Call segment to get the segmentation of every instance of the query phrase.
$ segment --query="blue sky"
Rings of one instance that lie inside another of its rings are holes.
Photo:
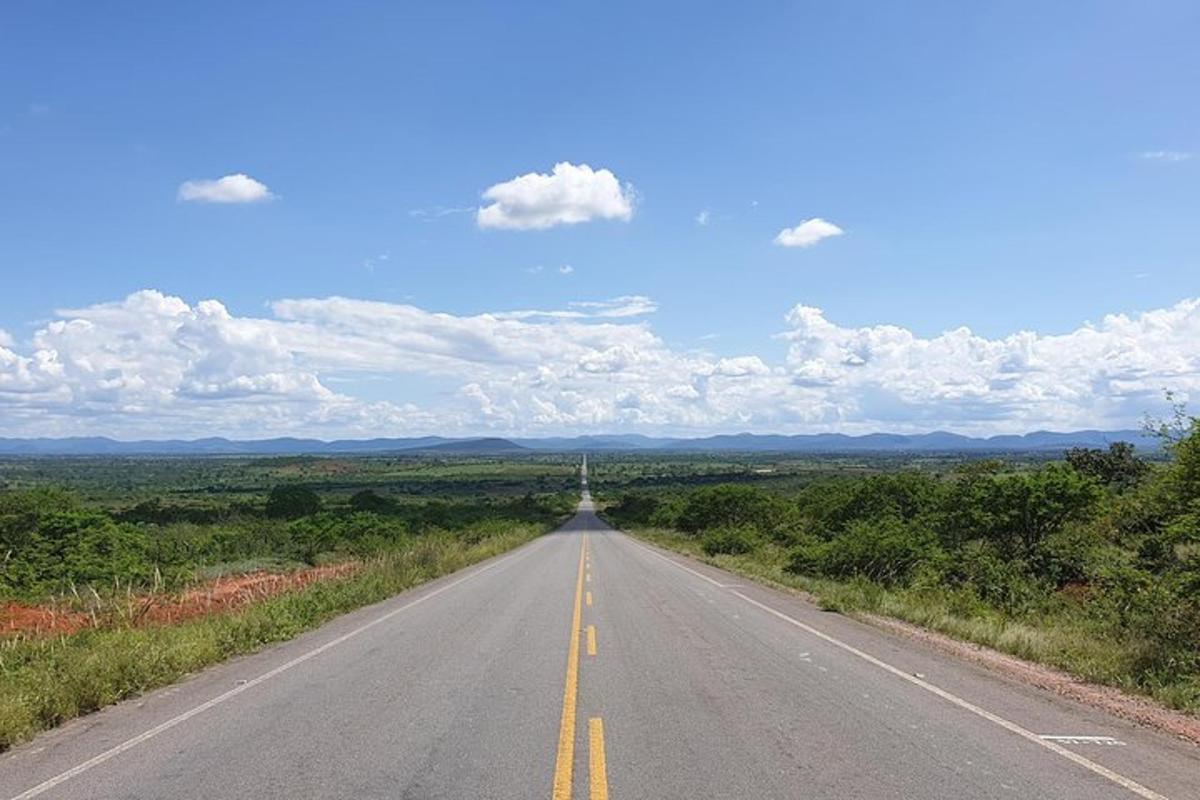
[[[12,2],[0,15],[0,435],[96,432],[123,435],[298,433],[511,432],[953,429],[975,432],[1131,423],[1166,386],[1186,394],[1200,384],[1196,310],[1178,305],[1200,294],[1200,48],[1200,11],[1194,3],[1023,3],[491,4],[175,4]],[[610,172],[628,212],[532,230],[481,226],[485,190],[562,163]],[[652,313],[523,316],[509,352],[458,351],[456,367],[425,361],[450,345],[425,328],[443,312],[468,329],[480,315],[526,310],[557,312],[629,295],[650,299]],[[354,336],[343,345],[358,350],[411,306],[425,314],[403,336],[425,338],[353,367],[296,340],[300,324]],[[181,199],[181,185],[243,173],[271,194],[259,202],[215,203]],[[346,318],[283,320],[273,302],[337,297],[377,303]],[[182,343],[179,325],[206,299],[222,303],[230,322],[202,345]],[[1092,354],[1108,368],[1069,367],[1037,349],[1080,353],[1079,330],[1090,321],[1108,337]],[[843,231],[805,247],[776,244],[779,232],[816,217]],[[159,344],[128,345],[153,315],[170,317],[161,335],[178,351],[164,367]],[[142,289],[184,302],[188,311],[152,309],[127,299]],[[92,336],[67,342],[51,321],[98,325]],[[570,340],[563,353],[518,350],[540,336]],[[826,328],[797,330],[796,306],[817,309]],[[958,348],[942,334],[966,326],[977,342]],[[619,350],[605,382],[590,357]],[[911,336],[902,353],[888,343],[894,328]],[[1011,338],[1024,330],[1042,338],[1031,349]],[[1133,326],[1104,326],[1110,314],[1125,314]]]

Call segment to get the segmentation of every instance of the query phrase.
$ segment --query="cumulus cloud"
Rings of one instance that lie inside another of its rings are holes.
[[[630,220],[634,212],[634,192],[628,184],[623,185],[609,169],[594,170],[587,164],[574,165],[567,161],[555,164],[550,174],[529,173],[490,187],[483,194],[484,199],[493,202],[477,210],[477,223],[482,228],[519,229],[543,229],[564,224],[574,224],[599,219]]]
[[[795,432],[948,429],[977,434],[1023,431],[1039,428],[1124,427],[1160,407],[1162,389],[1200,397],[1200,298],[1136,315],[1115,314],[1057,336],[1024,331],[989,339],[962,327],[926,338],[897,325],[841,326],[813,306],[797,305],[783,319],[786,356],[772,360],[754,353],[716,355],[672,347],[655,334],[646,318],[656,306],[641,296],[581,302],[560,310],[447,315],[410,305],[337,297],[277,300],[263,317],[236,316],[215,299],[195,303],[149,289],[110,303],[60,311],[24,344],[0,338],[0,435],[228,436],[312,435],[329,437],[419,434],[554,434],[622,430],[682,434],[745,430]],[[399,386],[391,403],[355,397],[354,385],[381,376]],[[417,402],[438,386],[437,400]]]
[[[775,244],[787,247],[809,247],[826,238],[843,235],[844,231],[836,225],[821,218],[812,218],[801,222],[796,227],[782,229],[774,240]]]
[[[964,327],[925,339],[900,326],[885,325],[846,329],[827,320],[820,309],[798,305],[787,315],[790,328],[783,336],[790,344],[786,363],[797,387],[816,394],[841,416],[877,420],[882,428],[891,423],[921,424],[981,430],[1027,430],[1034,427],[1099,427],[1135,424],[1144,412],[1158,407],[1162,389],[1171,387],[1186,395],[1200,389],[1200,300],[1184,300],[1173,307],[1131,316],[1115,314],[1062,335],[1042,335],[1026,331],[995,339],[982,338]]]
[[[185,181],[178,189],[177,197],[179,201],[229,204],[234,203],[251,203],[271,200],[275,197],[266,185],[243,173],[230,174],[214,180],[205,179]]]

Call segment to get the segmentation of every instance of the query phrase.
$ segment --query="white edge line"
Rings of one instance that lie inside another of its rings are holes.
[[[198,715],[323,653],[349,640],[404,611],[409,609],[489,570],[519,555],[517,551],[423,595],[334,639],[223,693],[103,752],[15,796],[10,800],[29,800],[40,795]]]
[[[627,536],[628,541],[636,546],[652,555],[702,579],[719,588],[727,588],[726,585],[706,575],[660,553],[654,549],[643,544]]]
[[[825,641],[947,701],[1059,755],[1147,800],[1169,800],[1166,797],[1126,777],[1033,732],[1009,720],[984,709],[939,687],[889,664],[855,647],[745,595],[736,589],[731,589],[730,593],[755,606]],[[721,588],[727,588],[717,581],[627,537],[629,541],[658,557]]]

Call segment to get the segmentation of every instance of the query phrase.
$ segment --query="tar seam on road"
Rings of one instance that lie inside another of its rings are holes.
[[[176,726],[341,644],[409,609],[482,574],[519,555],[526,554],[532,550],[526,549],[508,555],[469,574],[442,586],[371,621],[211,699],[101,753],[94,757],[15,796],[10,800],[29,800],[143,743]]]
[[[1086,758],[1011,721],[999,716],[922,679],[912,675],[809,625],[793,618],[732,588],[729,593],[821,639],[949,702],[1061,756],[1147,800],[1169,800],[1164,796],[1146,787],[1137,782]],[[722,588],[726,586],[638,542],[628,539],[636,546],[673,565]]]
[[[575,592],[563,697],[563,705],[552,792],[552,800],[570,800],[572,791],[578,676],[580,630],[581,626],[585,555],[587,546],[587,533],[583,534],[581,545]]]
[[[588,724],[589,734],[589,772],[590,800],[608,800],[608,791],[603,726],[602,719],[598,717],[591,717]]]

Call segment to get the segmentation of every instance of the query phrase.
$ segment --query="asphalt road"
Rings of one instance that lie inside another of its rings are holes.
[[[1143,797],[1200,798],[1200,749],[965,663],[917,643],[815,608],[796,598],[643,545],[606,527],[585,503],[564,528],[510,553],[337,620],[291,642],[205,671],[182,684],[86,717],[0,757],[0,798],[412,798],[648,798],[1044,798],[1088,800]]]

